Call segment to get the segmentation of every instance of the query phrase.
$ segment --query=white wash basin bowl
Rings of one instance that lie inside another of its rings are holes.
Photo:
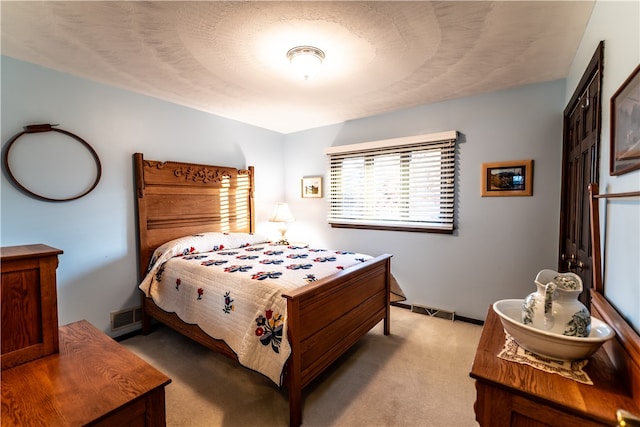
[[[566,360],[574,360],[585,359],[597,351],[603,343],[615,336],[614,330],[609,325],[598,319],[591,316],[591,330],[589,336],[585,337],[566,336],[559,334],[542,330],[523,324],[521,319],[523,303],[523,299],[507,299],[498,301],[493,304],[493,309],[499,317],[506,332],[522,347],[541,356]]]

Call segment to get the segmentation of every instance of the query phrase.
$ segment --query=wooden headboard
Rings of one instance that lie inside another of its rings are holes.
[[[206,165],[168,161],[145,160],[142,153],[134,153],[134,159],[137,206],[139,265],[140,280],[144,277],[153,251],[162,244],[173,239],[201,232],[255,232],[254,203],[254,170],[252,166],[245,170],[241,170],[231,167]]]

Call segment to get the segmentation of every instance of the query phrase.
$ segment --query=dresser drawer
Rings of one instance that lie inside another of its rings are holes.
[[[44,245],[40,244],[8,247],[2,247],[0,252],[1,342],[1,369],[9,368],[59,351],[56,278],[56,269],[58,265],[58,256],[63,251]]]

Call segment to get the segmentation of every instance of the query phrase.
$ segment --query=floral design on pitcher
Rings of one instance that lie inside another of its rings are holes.
[[[582,281],[575,273],[559,273],[550,269],[543,269],[537,274],[535,279],[536,291],[525,298],[522,307],[521,319],[523,324],[532,327],[565,336],[584,337],[589,336],[591,325],[591,318],[588,308],[578,300],[579,295],[583,288]]]
[[[544,319],[545,325],[549,325],[549,328],[553,326],[553,302],[557,297],[557,284],[551,282],[546,285],[545,289],[544,310]]]
[[[560,286],[567,290],[581,290],[582,288],[581,284],[575,279],[566,275],[558,275],[553,280],[555,284]]]
[[[591,319],[590,314],[586,308],[583,309],[573,314],[572,319],[567,323],[568,329],[564,329],[563,335],[568,336],[572,336],[585,337],[589,335]]]
[[[525,325],[530,325],[533,323],[534,313],[536,305],[537,300],[535,299],[535,295],[530,295],[524,300],[523,307],[523,313],[522,320]]]

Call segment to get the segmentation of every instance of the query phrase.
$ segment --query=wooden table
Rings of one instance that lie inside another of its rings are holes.
[[[584,384],[525,365],[504,360],[497,357],[505,342],[505,337],[502,325],[496,313],[490,308],[486,319],[470,374],[476,381],[477,399],[474,406],[477,420],[481,426],[613,426],[617,425],[616,409],[624,409],[634,413],[638,413],[638,403],[634,401],[626,376],[622,376],[602,348],[592,356],[584,370],[595,384],[591,385]]]
[[[59,328],[59,353],[38,359],[3,371],[1,381],[1,398],[2,404],[1,423],[2,427],[17,426],[80,426],[87,425],[165,426],[165,402],[164,387],[171,382],[169,378],[119,344],[86,321],[80,321]]]

